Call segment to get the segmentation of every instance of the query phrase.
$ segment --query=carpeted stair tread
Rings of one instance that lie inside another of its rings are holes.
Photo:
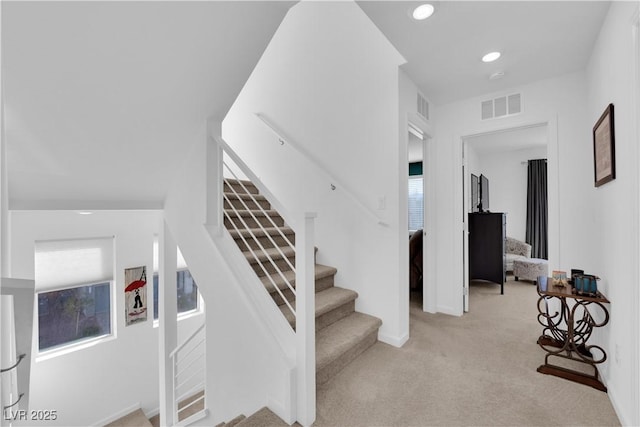
[[[254,264],[258,262],[264,262],[270,259],[276,260],[277,259],[283,259],[283,255],[288,258],[292,258],[295,254],[295,249],[290,247],[285,247],[281,248],[267,248],[263,250],[261,249],[254,250],[253,253],[249,251],[242,252],[250,264]]]
[[[231,427],[236,426],[245,420],[246,420],[247,417],[244,415],[239,415],[228,422],[224,424],[224,427]]]
[[[151,427],[153,426],[144,413],[140,408],[106,425],[105,427]]]
[[[231,210],[227,210],[227,214],[233,218],[237,218],[239,216],[245,218],[254,216],[259,217],[263,217],[267,215],[273,218],[280,218],[278,211],[272,209],[268,210],[256,210],[236,209],[235,211]]]
[[[238,427],[288,427],[290,426],[286,423],[271,411],[268,408],[264,407],[252,415],[235,425]]]
[[[372,316],[357,312],[353,312],[352,314],[318,331],[316,335],[316,370],[319,371],[326,367],[348,352],[352,347],[356,346],[379,328],[382,323],[380,319]]]
[[[337,268],[319,264],[315,264],[315,279],[316,281],[335,275],[337,271]],[[280,274],[276,273],[269,276],[278,287],[281,290],[285,289],[288,287],[285,281]],[[260,279],[269,293],[275,292],[275,287],[271,280],[266,275]],[[295,271],[291,270],[283,272],[283,274],[288,281],[295,287]]]
[[[354,291],[338,287],[331,287],[331,288],[315,293],[315,317],[317,318],[356,299],[359,295]],[[280,308],[290,325],[295,326],[295,316],[286,305],[282,305]],[[295,308],[295,302],[291,305]]]
[[[253,234],[257,237],[264,237],[268,235],[273,236],[279,236],[281,232],[286,236],[291,236],[295,235],[294,231],[290,227],[284,226],[286,227],[271,227],[257,228],[247,229],[233,230],[229,230],[231,237],[235,239],[240,238],[240,236],[247,238],[251,238]]]
[[[232,191],[224,191],[223,194],[226,197],[233,199],[254,200],[267,201],[266,197],[260,194],[242,193],[239,192],[235,193]]]

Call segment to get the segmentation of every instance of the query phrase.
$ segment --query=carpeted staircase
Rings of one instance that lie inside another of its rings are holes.
[[[282,420],[266,407],[265,407],[248,417],[242,415],[238,416],[227,422],[216,425],[216,427],[289,427],[289,425]],[[299,426],[296,422],[293,426]]]
[[[225,179],[224,190],[225,225],[250,264],[265,286],[293,328],[296,319],[276,290],[276,286],[290,302],[295,301],[283,278],[276,271],[267,257],[271,257],[287,279],[295,284],[295,275],[284,258],[288,258],[291,264],[295,267],[295,250],[288,245],[287,240],[295,245],[295,236],[293,230],[286,225],[283,219],[251,182]],[[327,381],[365,350],[377,341],[378,330],[382,322],[377,318],[355,311],[356,292],[335,286],[334,280],[337,269],[316,263],[315,268],[316,314],[316,383],[321,384]],[[260,244],[251,238],[251,234],[255,235]],[[255,255],[249,251],[249,247],[253,248]],[[259,228],[258,223],[262,224],[264,229]]]

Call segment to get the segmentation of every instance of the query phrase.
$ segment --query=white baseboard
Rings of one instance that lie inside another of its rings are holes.
[[[451,307],[445,306],[438,306],[437,309],[437,313],[440,313],[458,317],[462,317],[463,313],[461,313],[457,310]]]
[[[385,334],[379,332],[378,336],[378,340],[385,343],[393,346],[399,348],[403,346],[407,342],[409,338],[409,334],[408,333],[401,336],[394,336]]]
[[[606,384],[604,385],[607,386],[607,392],[609,399],[620,422],[621,426],[628,426],[637,425],[627,418],[625,412],[621,408],[618,402],[616,390],[612,389]],[[601,381],[605,379],[601,377]]]
[[[141,407],[139,402],[118,412],[101,420],[97,422],[93,423],[91,427],[102,427],[125,416],[126,415],[137,410]]]

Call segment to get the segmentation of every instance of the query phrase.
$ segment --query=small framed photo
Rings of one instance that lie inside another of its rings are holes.
[[[567,285],[567,276],[565,271],[554,270],[552,273],[553,286],[559,287],[563,287]]]
[[[595,188],[615,179],[615,146],[614,123],[614,105],[610,103],[593,128],[594,169],[594,176]]]

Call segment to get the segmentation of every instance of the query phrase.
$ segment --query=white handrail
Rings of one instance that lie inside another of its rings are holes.
[[[284,137],[282,132],[264,116],[259,113],[254,113],[277,137],[281,145],[288,144],[313,164],[329,178],[331,189],[335,190],[339,188],[362,210],[376,221],[377,224],[384,226],[389,226],[386,222],[382,220],[353,192],[349,188],[333,175],[316,159],[303,147],[292,139]]]
[[[191,386],[189,390],[200,389],[206,391],[206,336],[202,336],[205,329],[206,323],[202,325],[170,353],[171,364],[172,368],[172,405],[173,419],[176,426],[182,425],[191,418],[181,419],[181,414],[188,407],[194,404],[193,402],[184,407],[180,407],[181,400],[184,396],[185,392],[180,391],[187,385],[192,384],[194,379],[200,379],[195,386]],[[191,417],[202,417],[207,411],[206,407]],[[203,395],[194,402],[205,400],[204,393]],[[194,341],[193,347],[189,348],[186,346]],[[197,349],[196,357],[191,357]],[[185,378],[181,378],[185,375],[189,375]]]
[[[188,337],[178,346],[171,352],[169,356],[172,358],[183,348],[190,342],[195,338],[195,336],[205,328],[206,324],[203,324],[193,333]]]

